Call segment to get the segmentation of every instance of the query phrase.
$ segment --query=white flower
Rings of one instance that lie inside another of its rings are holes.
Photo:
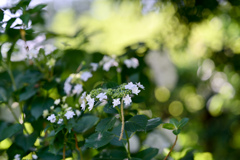
[[[83,72],[81,75],[81,79],[86,82],[88,79],[92,77],[92,74],[89,72]]]
[[[38,50],[34,49],[32,49],[28,51],[27,54],[28,59],[30,59],[37,58],[38,54]]]
[[[88,94],[86,97],[87,102],[90,98],[91,100],[91,96]]]
[[[130,58],[132,59],[128,59],[124,60],[124,64],[128,67],[126,68],[137,68],[139,66],[139,62],[138,59],[134,58]]]
[[[64,86],[64,90],[67,95],[70,95],[72,86],[70,83],[66,83],[65,81]]]
[[[86,104],[85,100],[83,100],[81,105],[81,109],[84,111],[85,111],[86,105]]]
[[[71,111],[67,111],[64,116],[68,119],[74,118],[72,117],[76,114],[74,112],[70,110]]]
[[[104,56],[102,60],[100,61],[100,65],[103,65],[103,70],[108,71],[109,71],[109,70],[112,66],[116,66],[117,67],[118,66],[118,62],[115,61],[115,59],[108,56]]]
[[[14,157],[14,160],[20,160],[21,159],[20,155],[21,156],[20,154],[16,154]]]
[[[127,96],[123,98],[125,105],[129,105],[132,101],[130,96],[128,94]]]
[[[137,86],[135,86],[131,89],[133,91],[131,92],[135,94],[138,95],[138,94],[140,91]]]
[[[50,109],[53,110],[54,108],[54,106],[51,106]]]
[[[79,116],[81,115],[81,112],[78,110],[76,110],[76,115]]]
[[[81,95],[81,99],[84,99],[86,96],[86,92],[85,92]]]
[[[64,121],[62,120],[64,119],[60,118],[57,123],[58,124],[60,124]]]
[[[139,82],[138,81],[137,85],[139,88],[144,89],[146,88]]]
[[[48,116],[47,120],[48,120],[52,123],[54,123],[56,120],[56,118],[54,114],[51,114],[51,116]]]
[[[62,102],[65,102],[67,97],[68,96],[64,96],[63,98],[62,96]]]
[[[98,67],[98,63],[90,63],[91,66],[93,71],[96,71]]]
[[[93,108],[94,104],[94,98],[91,98],[87,100],[88,102],[89,107],[88,108],[90,112]]]
[[[78,85],[75,85],[73,90],[73,94],[75,94],[79,95],[83,90],[82,85],[80,84],[76,84]]]
[[[56,99],[54,102],[55,106],[56,105],[60,104],[60,99]]]
[[[52,58],[45,64],[50,68],[51,68],[55,65],[56,61],[56,60]]]
[[[63,106],[62,104],[62,108],[64,109],[68,108],[68,104],[66,102]]]
[[[39,157],[37,155],[33,154],[32,157],[33,159],[37,159]]]
[[[97,95],[96,98],[99,98],[99,101],[102,101],[103,99],[107,99],[107,97],[106,93],[101,93]]]
[[[125,89],[129,89],[132,90],[132,88],[136,86],[136,85],[131,82],[129,82],[126,86],[125,84]]]
[[[49,114],[49,112],[46,108],[43,112],[43,117],[46,118]]]
[[[120,104],[120,98],[116,98],[118,99],[113,99],[113,103],[112,101],[113,104],[113,108],[114,107]]]

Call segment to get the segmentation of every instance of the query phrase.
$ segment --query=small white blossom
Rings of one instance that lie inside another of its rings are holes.
[[[98,63],[90,63],[91,66],[93,71],[96,71],[98,67]]]
[[[94,98],[90,98],[89,100],[88,98],[88,103],[89,107],[88,108],[90,112],[92,110],[94,105],[94,100],[95,102]]]
[[[51,106],[50,109],[53,110],[54,108],[54,106]]]
[[[55,106],[56,105],[60,104],[60,99],[56,99],[54,102]]]
[[[118,99],[113,99],[113,103],[112,101],[113,104],[113,108],[114,107],[120,104],[120,98],[116,98]]]
[[[107,97],[106,93],[101,93],[97,95],[96,98],[99,98],[99,101],[102,101],[103,99],[107,99]]]
[[[55,65],[56,61],[56,60],[52,58],[45,64],[50,68],[51,68]]]
[[[86,96],[86,92],[85,92],[81,95],[81,99],[84,99]]]
[[[146,88],[139,82],[138,81],[137,85],[139,88],[144,89]]]
[[[65,81],[64,86],[64,90],[67,95],[70,95],[72,87],[73,86],[69,83],[66,83]]]
[[[56,120],[56,118],[54,114],[50,114],[52,115],[48,116],[47,120],[48,120],[52,123],[54,123]]]
[[[91,99],[91,97],[89,93],[86,97],[87,102],[89,99]]]
[[[104,56],[102,60],[100,61],[100,65],[103,65],[103,70],[108,71],[109,71],[110,68],[114,66],[118,67],[116,66],[118,66],[118,62],[115,61],[115,59],[108,56]]]
[[[134,86],[132,89],[132,93],[133,93],[137,95],[138,95],[138,94],[140,91],[137,86]]]
[[[43,112],[43,117],[46,118],[49,114],[49,112],[46,108]]]
[[[64,119],[60,118],[57,123],[58,124],[60,124],[64,121],[62,120]]]
[[[86,82],[88,79],[92,77],[92,74],[89,72],[83,72],[81,75],[81,79]]]
[[[129,105],[132,101],[130,96],[128,94],[127,96],[123,98],[125,105]]]
[[[79,117],[81,114],[82,113],[78,110],[76,110],[76,115]]]
[[[75,94],[79,95],[83,90],[82,85],[80,84],[76,84],[78,85],[75,85],[73,90],[73,94]]]
[[[130,58],[132,59],[126,59],[124,62],[124,63],[127,67],[128,68],[137,68],[139,66],[139,62],[138,59],[134,58]]]
[[[14,157],[14,160],[20,160],[21,159],[21,155],[20,154],[16,154]]]
[[[39,51],[35,49],[32,49],[28,51],[27,55],[28,59],[30,59],[37,58],[38,54]]]
[[[37,159],[39,157],[37,155],[33,154],[32,157],[33,159]]]
[[[125,89],[129,89],[132,90],[132,88],[136,86],[136,85],[131,82],[129,82],[126,86],[125,84]]]
[[[68,96],[64,96],[63,98],[62,96],[62,102],[65,102],[67,97]]]
[[[85,111],[86,105],[86,103],[84,99],[81,104],[81,108],[84,112]]]
[[[74,112],[70,110],[71,111],[67,111],[64,116],[68,119],[74,118],[72,117],[76,114]]]
[[[66,103],[63,105],[62,106],[63,109],[67,109],[68,108],[68,104]]]

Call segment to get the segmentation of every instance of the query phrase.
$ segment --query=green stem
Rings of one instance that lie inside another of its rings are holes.
[[[164,160],[168,160],[167,159],[175,146],[178,139],[178,135],[176,135],[176,137],[175,141],[168,154],[164,159]]]
[[[74,133],[75,141],[75,145],[77,149],[78,150],[80,155],[80,159],[83,160],[83,155],[81,149],[80,147],[79,149],[77,138],[76,133]]]
[[[117,71],[117,77],[119,86],[122,82],[121,79],[121,72]],[[120,69],[119,68],[119,70],[120,70]]]
[[[15,120],[19,123],[19,120],[17,116],[14,112],[12,108],[8,103],[7,106],[11,112]]]
[[[128,148],[127,151],[128,155],[128,159],[129,157],[131,160],[130,149],[130,143],[128,135],[126,130],[125,129],[126,140],[127,138],[127,142],[128,146],[127,144]]]
[[[15,81],[12,73],[10,63],[7,69],[10,77],[10,79],[11,79],[14,91],[18,90],[17,89]]]
[[[121,133],[119,139],[120,142],[123,136],[124,128],[124,117],[123,104],[123,100],[122,98],[121,105],[121,121],[122,119]]]

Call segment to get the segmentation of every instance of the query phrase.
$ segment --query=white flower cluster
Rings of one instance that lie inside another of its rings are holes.
[[[110,68],[115,66],[116,68],[118,66],[118,62],[115,60],[116,59],[108,56],[104,56],[103,59],[98,63],[103,66],[103,70],[108,71],[109,71]]]
[[[64,84],[64,89],[65,93],[69,96],[69,95],[73,95],[77,94],[78,95],[83,91],[83,87],[82,84],[78,84],[82,82],[80,81],[84,81],[86,82],[89,78],[93,77],[92,76],[91,72],[86,71],[84,72],[83,72],[75,74],[71,74],[66,80]],[[75,86],[74,84],[75,82]]]
[[[128,67],[126,68],[132,68],[136,69],[139,65],[139,63],[138,59],[133,57],[134,58],[124,60],[124,64]]]
[[[50,115],[49,115],[49,112],[48,110],[44,110],[43,113],[43,117],[46,118],[46,116],[48,121],[50,121],[52,123],[58,122],[56,123],[58,124],[62,124],[64,120],[65,117],[68,120],[74,117],[75,115],[80,116],[81,114],[82,113],[78,110],[75,110],[75,113],[72,109],[72,107],[69,107],[67,103],[65,103],[66,97],[62,97],[62,100],[63,104],[61,104],[61,99],[56,99],[54,102],[54,103],[57,107],[61,106],[62,110],[62,112],[59,112],[57,116],[53,113]],[[53,109],[56,107],[52,106],[50,108],[51,110],[55,110]],[[49,116],[47,118],[47,116],[48,114]]]

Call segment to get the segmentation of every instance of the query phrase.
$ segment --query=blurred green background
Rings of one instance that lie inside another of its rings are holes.
[[[140,81],[146,88],[139,100],[144,99],[144,103],[136,103],[133,107],[138,109],[140,113],[153,117],[160,117],[165,121],[170,117],[180,118],[187,117],[191,119],[179,137],[178,145],[172,155],[173,159],[220,160],[238,160],[240,156],[240,74],[240,1],[236,0],[123,0],[103,0],[85,1],[81,0],[65,1],[36,1],[32,3],[48,3],[45,14],[45,26],[48,31],[46,35],[47,39],[53,39],[52,43],[64,53],[62,63],[70,64],[63,66],[58,70],[65,69],[64,75],[59,75],[63,80],[74,71],[84,57],[87,62],[97,62],[102,58],[102,54],[113,56],[125,56],[138,58],[140,65],[137,69],[131,69],[123,68],[122,72],[123,82],[127,79],[131,81]],[[170,145],[172,141],[161,141],[161,136],[157,135],[163,132],[154,131],[148,135],[157,138],[151,143],[150,137],[144,137],[145,141],[140,145],[154,145],[164,152],[164,148]],[[117,81],[114,75],[115,71],[110,69],[110,73],[98,73],[101,80]],[[41,30],[42,26],[33,26]],[[4,146],[2,141],[0,147]]]

